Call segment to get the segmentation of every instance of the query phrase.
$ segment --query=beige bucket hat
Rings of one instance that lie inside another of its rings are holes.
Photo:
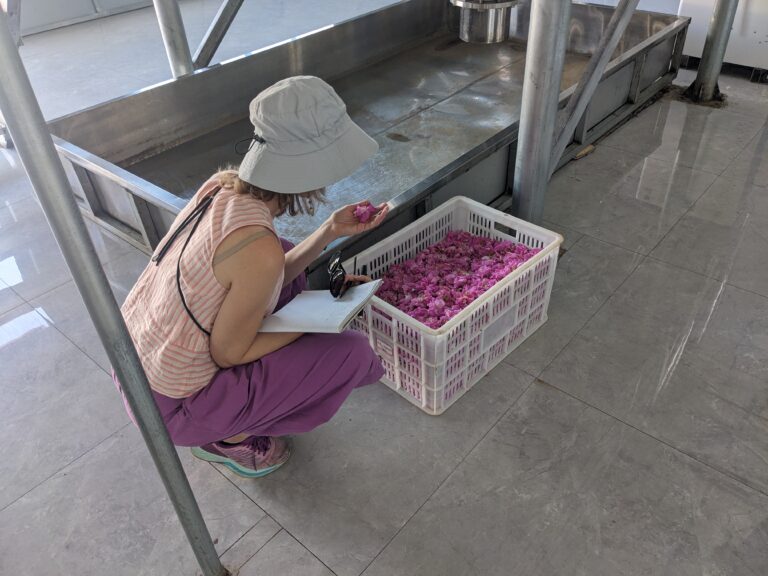
[[[250,119],[254,127],[254,139],[239,168],[239,178],[264,190],[286,194],[302,193],[325,187],[352,174],[378,150],[378,144],[350,119],[344,103],[331,86],[319,78],[311,76],[297,76],[282,80],[261,92],[250,104]]]

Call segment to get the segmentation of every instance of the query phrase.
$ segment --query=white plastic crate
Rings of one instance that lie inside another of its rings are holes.
[[[562,236],[464,197],[456,197],[435,209],[407,227],[345,262],[344,266],[347,271],[379,278],[393,265],[410,259],[428,247],[444,239],[449,231],[462,230],[476,235],[522,243],[532,248],[541,248],[541,252],[512,272],[439,329],[432,329],[377,297],[373,298],[359,317],[353,321],[352,327],[368,335],[372,346],[382,359],[386,372],[383,382],[432,416],[441,414],[516,347],[545,322]]]

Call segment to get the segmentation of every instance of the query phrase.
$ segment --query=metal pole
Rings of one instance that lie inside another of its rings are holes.
[[[154,5],[161,33],[174,79],[193,72],[194,68],[184,25],[179,7],[176,0],[154,0]]]
[[[203,68],[209,65],[214,55],[243,3],[244,0],[224,0],[206,33],[193,58],[195,69]]]
[[[566,106],[564,115],[565,119],[557,133],[556,141],[550,162],[549,177],[553,174],[561,157],[572,137],[576,128],[590,101],[614,52],[632,17],[639,0],[621,0],[604,31],[599,43]]]
[[[221,564],[177,454],[153,399],[141,364],[90,238],[17,50],[7,27],[7,16],[0,10],[0,68],[3,72],[3,80],[0,84],[0,106],[17,148],[20,159],[27,173],[110,360],[121,383],[132,411],[162,480],[205,576],[222,576],[228,574]]]
[[[720,93],[717,83],[722,66],[730,34],[738,6],[738,0],[717,0],[710,22],[701,60],[699,64],[697,76],[695,80],[688,89],[686,93],[692,100],[705,102],[720,98]]]
[[[8,24],[12,38],[17,46],[22,46],[20,22],[20,0],[0,0],[0,8],[5,9],[8,17]]]
[[[513,211],[518,217],[534,222],[540,222],[543,213],[544,198],[548,180],[551,151],[570,21],[571,0],[532,0],[519,129],[513,188]]]

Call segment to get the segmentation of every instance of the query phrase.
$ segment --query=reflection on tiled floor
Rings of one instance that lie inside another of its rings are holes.
[[[768,87],[725,76],[720,85],[731,96],[725,109],[698,108],[666,96],[596,146],[596,152],[556,173],[548,192],[544,225],[565,235],[567,250],[559,265],[547,323],[444,415],[429,418],[381,385],[358,390],[332,422],[296,440],[296,454],[284,469],[262,481],[245,480],[179,451],[224,564],[242,575],[316,576],[465,576],[768,575],[768,145]],[[199,572],[139,435],[128,420],[108,375],[109,362],[14,152],[0,150],[0,427],[5,439],[0,455],[0,574],[60,574],[193,575]],[[166,65],[156,30],[138,27],[148,16],[141,11],[77,28],[85,35],[73,42],[66,29],[30,38],[22,51],[50,114],[67,111],[165,77]],[[147,256],[93,227],[92,236],[119,303],[147,262]],[[100,76],[67,69],[66,50],[76,50],[82,41],[102,43],[95,60],[126,65],[125,74]],[[182,3],[192,38],[201,33],[218,0]],[[278,36],[290,25],[285,1],[258,8],[281,20]],[[334,9],[363,10],[386,2],[369,0],[349,3],[332,2]],[[246,38],[241,32],[222,53],[272,37]],[[306,22],[320,22],[319,8],[306,1]],[[242,27],[258,21],[246,2]],[[106,42],[127,26],[136,36]],[[681,72],[680,85],[692,79],[690,71]],[[141,62],[128,60],[132,45]]]
[[[618,574],[680,576],[708,574],[765,574],[767,558],[764,544],[768,536],[768,498],[724,476],[542,382],[530,389],[412,519],[366,571],[365,576],[425,574],[447,576],[483,575],[614,576]]]

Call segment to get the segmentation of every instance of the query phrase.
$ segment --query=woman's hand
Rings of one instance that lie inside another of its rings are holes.
[[[363,275],[347,274],[345,277],[345,283],[354,284],[354,285],[367,283],[372,282],[372,278],[367,275]]]
[[[328,223],[333,234],[336,238],[356,235],[374,229],[382,223],[386,216],[389,210],[389,205],[386,203],[376,207],[379,211],[371,221],[364,223],[359,222],[354,213],[358,206],[368,205],[368,201],[363,201],[358,203],[346,206],[334,212],[328,220]]]

